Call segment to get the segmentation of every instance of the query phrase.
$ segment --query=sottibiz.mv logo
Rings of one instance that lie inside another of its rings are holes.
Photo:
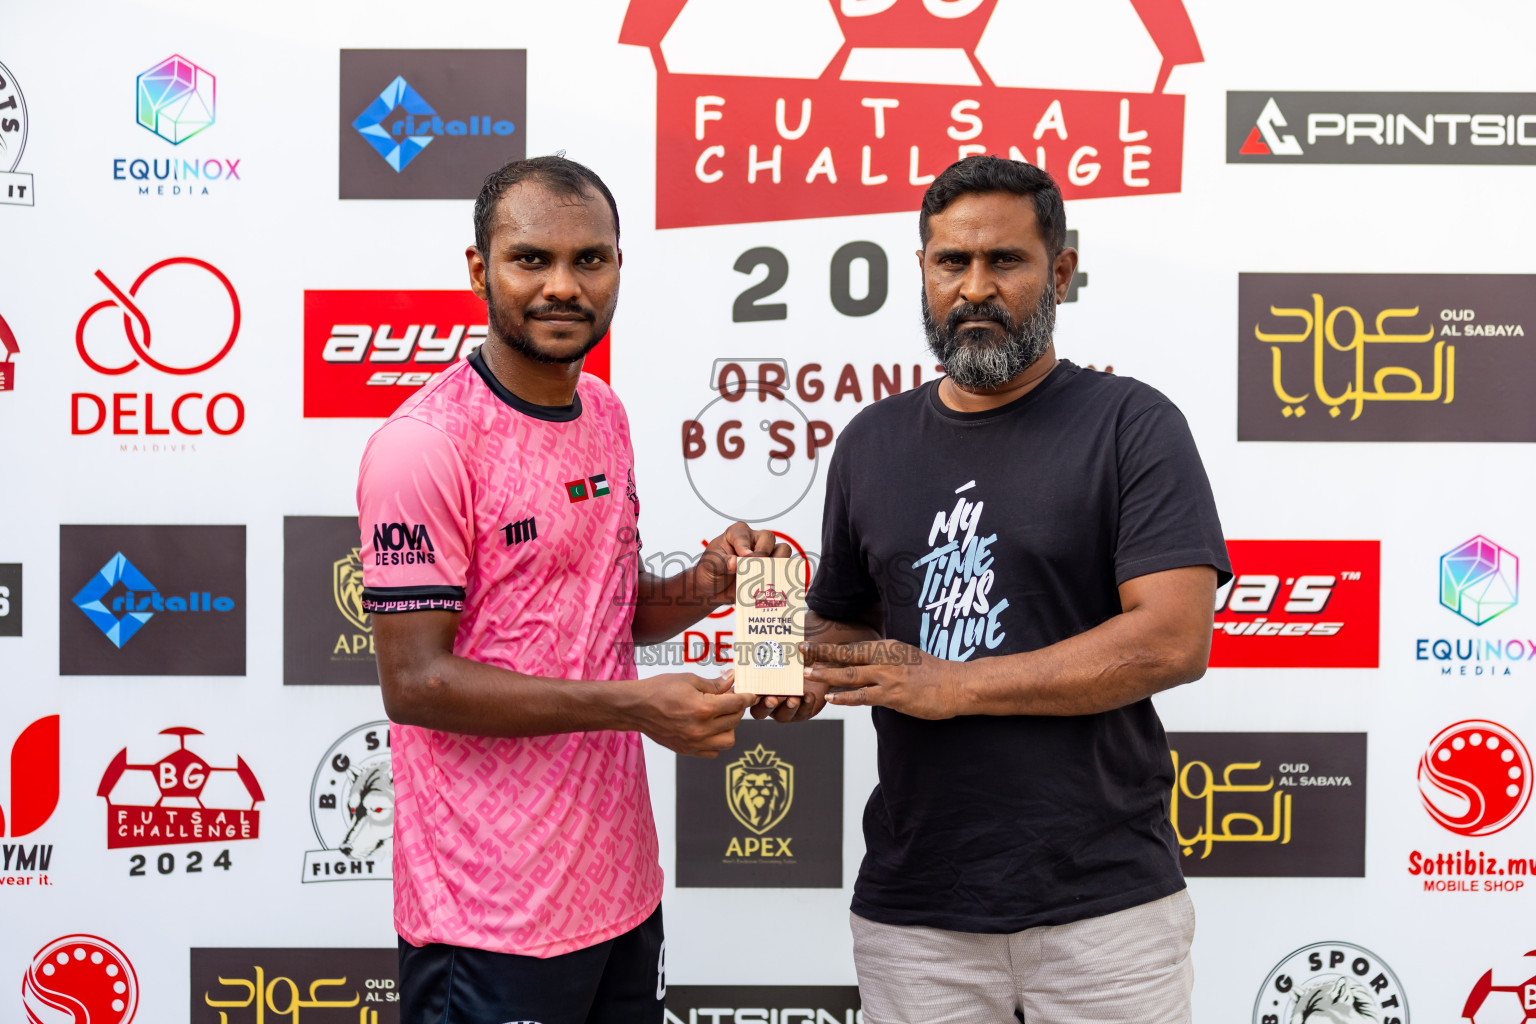
[[[1173,192],[1181,188],[1184,96],[1163,92],[1173,67],[1204,60],[1198,40],[1181,0],[1131,0],[1105,17],[1067,19],[1060,60],[1023,45],[1042,31],[1031,9],[990,0],[828,0],[821,4],[712,4],[695,0],[631,0],[618,41],[650,48],[657,72],[657,226],[662,228],[914,210],[937,172],[966,155],[988,153],[1030,162],[1050,171],[1068,199]]]
[[[1246,541],[1227,542],[1235,578],[1217,592],[1211,667],[1377,667],[1379,663],[1379,585],[1380,541]]]
[[[37,952],[23,980],[23,1003],[26,1024],[129,1024],[136,1015],[139,993],[136,971],[125,953],[113,943],[94,935],[76,934],[53,940]]]

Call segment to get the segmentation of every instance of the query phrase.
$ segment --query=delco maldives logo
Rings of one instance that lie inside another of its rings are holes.
[[[1217,595],[1211,663],[1212,667],[1378,667],[1380,598],[1379,589],[1380,541],[1228,541],[1228,552],[1236,575]]]
[[[62,937],[47,944],[36,953],[24,978],[22,992],[27,1024],[130,1024],[136,1013],[139,997],[139,986],[135,969],[125,953],[113,943],[94,935],[76,934]]]
[[[1181,0],[1130,0],[1123,14],[1138,16],[1151,44],[1140,53],[1147,78],[1132,91],[1053,89],[1017,58],[1034,27],[991,0],[828,0],[825,12],[799,4],[794,17],[767,3],[728,6],[729,20],[717,17],[718,6],[691,0],[631,0],[618,41],[650,49],[657,72],[657,227],[666,228],[915,210],[933,177],[956,159],[983,152],[1030,162],[1050,171],[1067,199],[1175,192],[1181,189],[1184,96],[1163,92],[1173,67],[1204,60],[1198,40]],[[764,44],[750,24],[756,16],[784,45]],[[1139,66],[1128,57],[1108,66],[1107,74],[1124,78],[1124,67]],[[782,55],[785,67],[768,68],[759,52]],[[1095,49],[1087,35],[1072,44]]]
[[[179,747],[151,764],[130,764],[126,747],[113,758],[102,778],[97,795],[107,800],[107,846],[109,850],[141,847],[245,840],[259,838],[259,812],[254,806],[265,798],[255,775],[243,759],[237,756],[234,767],[214,767],[186,746],[188,737],[202,735],[201,731],[187,727],[171,727],[159,734],[176,737]],[[147,803],[132,802],[157,792],[159,798]],[[249,806],[220,806],[225,802]]]
[[[228,612],[234,609],[234,599],[205,592],[193,591],[184,596],[163,597],[159,591],[120,551],[74,596],[74,603],[115,646],[120,648],[159,612]]]
[[[1467,720],[1448,726],[1431,740],[1419,763],[1418,784],[1425,809],[1438,824],[1457,834],[1470,837],[1490,835],[1508,827],[1521,815],[1530,800],[1532,764],[1529,752],[1519,737],[1506,727],[1487,720]]]
[[[215,125],[217,109],[217,79],[210,71],[176,53],[138,74],[135,84],[137,124],[177,148]],[[113,159],[113,180],[136,182],[138,195],[173,196],[210,196],[209,183],[241,180],[239,158],[188,155],[143,158],[123,157]]]

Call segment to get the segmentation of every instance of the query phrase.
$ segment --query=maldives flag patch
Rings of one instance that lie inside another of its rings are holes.
[[[574,481],[568,482],[564,485],[568,495],[569,501],[573,503],[583,501],[589,497],[587,481],[583,479],[579,479]]]
[[[593,496],[603,496],[611,493],[604,474],[598,474],[589,478]]]

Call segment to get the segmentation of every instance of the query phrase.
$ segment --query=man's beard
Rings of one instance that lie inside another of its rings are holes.
[[[930,349],[954,383],[969,390],[985,390],[1000,387],[1016,377],[1040,358],[1052,341],[1056,305],[1054,290],[1048,287],[1043,290],[1035,309],[1023,323],[1017,324],[1003,307],[991,302],[980,304],[966,303],[950,311],[942,324],[935,322],[924,290],[922,296],[922,320]],[[982,317],[996,321],[1003,333],[1002,339],[994,341],[984,328],[961,328],[962,319]],[[961,331],[974,332],[974,340],[961,340]]]
[[[612,309],[600,320],[594,310],[579,303],[546,303],[528,308],[524,313],[524,322],[531,316],[564,313],[583,316],[592,326],[590,336],[577,352],[567,355],[557,355],[540,348],[526,332],[513,326],[511,319],[496,303],[493,289],[488,278],[486,283],[488,312],[494,336],[499,338],[516,351],[530,359],[540,363],[567,364],[578,362],[595,347],[608,332],[612,317]]]

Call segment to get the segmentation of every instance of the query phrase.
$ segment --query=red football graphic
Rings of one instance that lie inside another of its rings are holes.
[[[136,975],[126,955],[112,943],[91,935],[73,935],[54,940],[36,954],[23,982],[23,1002],[29,1024],[129,1024],[137,1010],[138,992]]]
[[[1462,836],[1480,836],[1498,832],[1518,818],[1531,797],[1531,758],[1525,746],[1515,734],[1497,723],[1470,719],[1447,727],[1433,738],[1420,761],[1418,773],[1419,786],[1426,810],[1440,825]]]

